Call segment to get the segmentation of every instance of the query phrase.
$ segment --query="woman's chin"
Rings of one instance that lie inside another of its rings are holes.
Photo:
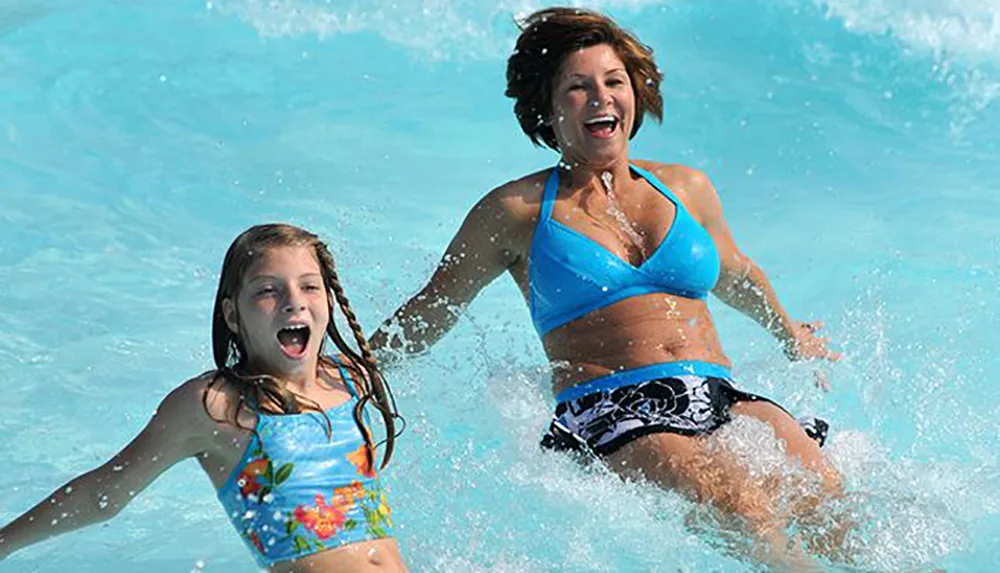
[[[591,145],[586,149],[581,149],[582,153],[571,155],[570,165],[577,165],[586,166],[594,169],[600,169],[609,168],[622,161],[627,160],[627,146],[619,144],[615,145],[613,141],[605,145]]]

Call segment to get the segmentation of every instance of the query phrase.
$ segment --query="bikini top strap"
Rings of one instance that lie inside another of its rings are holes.
[[[539,225],[547,222],[551,217],[559,186],[559,167],[555,166],[547,179],[543,193],[541,207],[539,217]]]
[[[338,356],[330,353],[330,357],[336,366],[344,382],[345,386],[351,395],[356,399],[359,397],[355,388],[355,383],[354,379],[350,374],[348,370]]]
[[[671,191],[654,175],[646,170],[634,165],[630,164],[630,168],[642,177],[656,189],[679,208],[683,208],[683,205]]]

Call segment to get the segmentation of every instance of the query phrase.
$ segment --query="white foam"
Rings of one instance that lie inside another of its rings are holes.
[[[865,33],[890,34],[911,49],[930,52],[943,61],[958,57],[973,63],[991,62],[1000,64],[1000,4],[990,0],[813,0],[827,10],[828,15],[842,20],[847,29]]]
[[[951,107],[953,135],[959,136],[966,125],[973,122],[1000,94],[1000,81],[995,69],[1000,66],[1000,4],[993,0],[812,0],[825,9],[829,17],[841,20],[846,29],[855,33],[887,35],[897,40],[908,51],[918,54],[929,54],[936,61],[932,74],[953,89],[956,101]]]
[[[551,4],[535,0],[500,0],[494,3],[471,0],[419,0],[334,2],[330,0],[209,0],[205,5],[210,9],[239,16],[249,23],[263,36],[283,36],[314,35],[324,38],[344,33],[373,32],[392,42],[417,50],[432,59],[457,60],[493,58],[506,56],[518,32],[513,20]],[[600,0],[592,3],[575,0],[563,4],[600,10],[637,8],[647,5],[664,3],[653,0]]]

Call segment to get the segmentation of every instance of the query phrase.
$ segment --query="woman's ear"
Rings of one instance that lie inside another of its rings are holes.
[[[239,334],[239,328],[238,315],[236,305],[231,298],[224,298],[222,302],[222,311],[224,319],[230,331],[234,334]]]

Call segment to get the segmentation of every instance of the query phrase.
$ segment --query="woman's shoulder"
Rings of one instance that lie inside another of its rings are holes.
[[[712,204],[717,201],[715,189],[707,176],[701,171],[695,168],[680,164],[663,163],[645,160],[633,160],[632,164],[645,170],[655,177],[684,203],[686,207],[698,210],[707,201]]]
[[[477,207],[497,210],[518,220],[533,220],[537,215],[544,192],[545,184],[552,169],[544,169],[507,182],[495,188],[484,196]]]
[[[652,174],[662,183],[673,191],[685,194],[700,193],[706,185],[710,185],[708,178],[703,172],[698,169],[685,165],[673,163],[666,163],[644,160],[633,160],[632,164]]]

